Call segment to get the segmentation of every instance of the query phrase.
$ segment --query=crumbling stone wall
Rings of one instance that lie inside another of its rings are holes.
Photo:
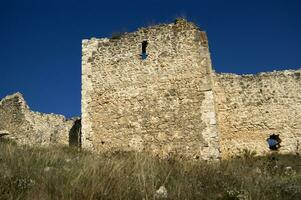
[[[23,97],[19,92],[14,94],[6,97],[0,101],[0,130],[10,133],[7,137],[14,139],[18,144],[35,145],[41,145],[58,144],[69,145],[69,132],[73,126],[76,119],[66,120],[64,116],[60,115],[50,114],[45,114],[31,111],[25,101]]]
[[[62,115],[46,114],[31,111],[20,93],[14,94],[6,97],[0,101],[0,137],[4,136],[15,139],[18,144],[37,145],[61,144],[81,147],[98,152],[135,151],[147,151],[164,158],[173,155],[187,158],[207,160],[232,157],[245,148],[263,154],[270,152],[266,140],[273,134],[279,134],[281,141],[280,153],[301,153],[301,70],[290,70],[252,75],[221,74],[212,72],[211,63],[206,33],[193,24],[182,20],[178,20],[173,24],[164,24],[140,29],[136,32],[110,38],[82,40],[82,119],[78,118],[67,120]],[[142,41],[147,41],[147,58],[142,60],[141,49]]]
[[[136,32],[123,35],[116,39],[97,39],[83,40],[82,49],[82,147],[99,152],[130,151],[148,151],[163,157],[173,154],[183,157],[201,159],[219,159],[218,135],[216,123],[214,99],[212,87],[212,76],[211,63],[206,34],[193,24],[179,19],[176,23],[159,25],[140,29]],[[142,41],[148,41],[147,52],[149,56],[145,59],[140,58]]]
[[[301,70],[289,70],[269,73],[262,73],[255,75],[215,74],[215,93],[217,108],[217,112],[220,135],[220,141],[222,156],[226,158],[239,152],[239,150],[246,149],[253,150],[260,154],[266,153],[270,151],[267,144],[266,140],[272,133],[279,134],[282,141],[279,153],[293,153],[300,152],[301,138],[301,77],[300,79]]]

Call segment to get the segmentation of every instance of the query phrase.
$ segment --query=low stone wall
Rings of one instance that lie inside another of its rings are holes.
[[[9,134],[5,136],[15,140],[18,144],[35,145],[39,145],[43,146],[53,144],[69,145],[69,135],[75,134],[71,131],[74,131],[80,132],[80,127],[76,130],[72,129],[75,123],[78,119],[77,118],[68,120],[66,120],[64,116],[60,115],[50,114],[45,114],[31,111],[25,101],[21,93],[16,93],[6,97],[0,101],[0,130]]]
[[[256,75],[215,74],[215,98],[217,106],[218,125],[220,133],[220,143],[222,156],[226,158],[234,154],[239,153],[239,150],[246,149],[253,150],[260,154],[270,152],[266,140],[272,133],[279,134],[282,146],[279,150],[280,153],[295,153],[300,152],[301,148],[301,77],[300,79],[301,70],[289,70],[277,72],[263,73]]]

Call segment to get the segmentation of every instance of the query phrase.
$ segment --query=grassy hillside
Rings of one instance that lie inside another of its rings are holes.
[[[1,139],[0,144],[0,199],[23,199],[38,200],[73,199],[77,200],[93,199],[198,199],[301,199],[301,157],[293,155],[280,156],[274,155],[263,157],[253,157],[250,152],[245,152],[238,158],[218,163],[191,162],[185,161],[179,162],[171,159],[167,160],[162,160],[141,154],[127,153],[121,153],[109,156],[103,155],[93,155],[86,152],[79,152],[73,149],[60,147],[40,148],[20,147],[11,142]]]

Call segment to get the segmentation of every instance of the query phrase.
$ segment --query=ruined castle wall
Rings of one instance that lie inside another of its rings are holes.
[[[15,134],[18,133],[25,133],[23,132],[33,133],[33,128],[31,124],[25,119],[25,114],[23,111],[28,109],[28,108],[24,101],[22,101],[21,94],[17,94],[15,95],[11,95],[6,97],[0,101],[0,130],[4,130],[9,132],[9,137],[13,138],[17,138],[19,144],[20,143],[26,143],[24,142],[30,139],[26,137],[29,135],[27,134]]]
[[[173,154],[190,158],[217,159],[219,155],[218,140],[214,102],[211,80],[211,64],[206,35],[193,24],[182,21],[173,24],[161,25],[140,29],[136,32],[123,35],[117,39],[99,39],[83,40],[82,47],[82,130],[83,134],[82,147],[99,152],[111,152],[123,150],[128,151],[139,151],[146,150],[163,157]],[[147,52],[148,56],[145,60],[141,60],[141,42],[148,40]]]
[[[290,70],[284,71],[266,73],[255,75],[215,74],[215,98],[216,96],[218,122],[220,133],[221,152],[223,157],[228,157],[239,152],[239,150],[245,149],[254,150],[260,154],[266,153],[270,151],[267,144],[266,140],[272,133],[279,134],[282,141],[280,151],[282,153],[293,153],[300,151],[301,135],[301,80],[300,76],[301,70],[294,71]]]
[[[74,120],[66,120],[63,115],[45,114],[31,111],[20,93],[17,93],[6,97],[0,101],[0,130],[9,132],[8,137],[14,139],[18,144],[35,145],[41,145],[58,144],[69,145],[69,132],[72,127],[74,123]]]

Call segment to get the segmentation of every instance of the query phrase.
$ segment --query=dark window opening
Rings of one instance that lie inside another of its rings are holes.
[[[81,135],[82,137],[81,130],[81,119],[77,119],[74,123],[72,127],[69,132],[69,146],[80,148],[81,148],[81,138],[82,140]]]
[[[146,50],[148,43],[147,41],[143,41],[142,44],[142,50],[141,57],[142,59],[146,59],[148,55],[146,51]]]
[[[267,140],[270,150],[277,150],[281,147],[280,142],[281,144],[281,140],[280,138],[278,133],[278,135],[274,134],[272,134]]]

